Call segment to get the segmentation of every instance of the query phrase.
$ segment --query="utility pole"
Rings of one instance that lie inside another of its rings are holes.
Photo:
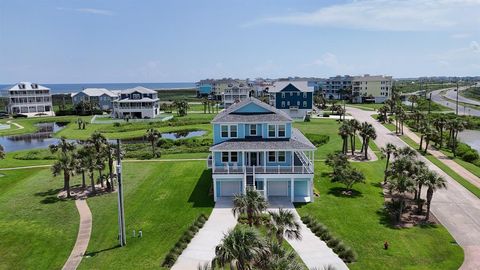
[[[458,91],[459,93],[458,80],[456,83],[456,115],[458,115],[458,101],[459,95]]]
[[[116,169],[117,173],[118,189],[118,211],[119,233],[119,242],[120,246],[125,246],[126,244],[126,233],[125,228],[124,209],[123,188],[122,181],[122,177],[121,156],[120,141],[121,140],[117,139],[117,164]]]
[[[428,108],[428,114],[430,114],[431,110],[431,103],[432,97],[432,93],[430,93],[429,96],[429,100],[427,101],[429,101],[428,105],[429,103]]]

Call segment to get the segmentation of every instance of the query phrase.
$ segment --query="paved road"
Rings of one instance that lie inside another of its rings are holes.
[[[432,206],[431,210],[435,216],[447,229],[455,239],[458,244],[464,249],[465,255],[464,263],[461,268],[463,270],[480,269],[480,199],[471,193],[432,163],[422,156],[418,157],[427,164],[431,170],[435,171],[444,177],[447,181],[447,189],[438,190],[433,197]],[[374,142],[380,147],[384,147],[388,142],[400,147],[408,146],[402,140],[370,116],[373,112],[352,108],[346,110],[357,119],[362,122],[366,121],[372,124],[376,130],[377,134],[377,138]]]
[[[309,269],[326,269],[329,265],[334,267],[334,269],[341,270],[348,270],[347,266],[326,244],[326,243],[316,236],[301,220],[294,206],[288,199],[278,198],[278,199],[269,199],[269,211],[276,211],[280,208],[291,210],[294,214],[296,219],[299,223],[302,237],[300,240],[290,239],[286,239],[287,241],[297,253]]]
[[[456,109],[456,102],[455,104],[456,96],[456,91],[454,91],[454,88],[450,88],[446,89],[443,89],[432,91],[432,101],[434,102],[450,108],[455,111]],[[480,116],[480,110],[478,110],[460,105],[459,106],[459,114],[465,114],[469,115]],[[447,90],[447,94],[452,98],[452,100],[444,99],[440,93],[440,92],[444,91]],[[462,102],[471,103],[465,101],[469,100],[467,101],[473,101],[472,100],[464,98],[459,95],[459,101]],[[460,91],[466,88],[464,87],[465,88],[460,88]],[[480,101],[479,104],[480,106]]]
[[[199,266],[203,266],[210,263],[215,256],[215,248],[221,241],[225,233],[234,228],[237,222],[231,210],[233,205],[231,198],[218,199],[213,210],[204,226],[199,231],[188,245],[187,247],[178,258],[176,262],[171,269],[174,270],[196,270]]]

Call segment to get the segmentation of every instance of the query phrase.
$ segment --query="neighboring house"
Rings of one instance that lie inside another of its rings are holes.
[[[307,81],[278,81],[274,83],[274,88],[269,91],[270,99],[270,104],[276,108],[285,112],[293,118],[304,118],[308,113],[312,111],[313,103],[313,89],[309,87]]]
[[[113,110],[113,100],[117,99],[118,95],[109,90],[102,88],[87,88],[82,91],[77,93],[72,93],[72,104],[76,105],[83,101],[88,102],[94,106],[99,108],[102,110]]]
[[[119,93],[119,98],[113,101],[113,109],[112,116],[116,118],[126,118],[126,117],[139,119],[148,118],[154,118],[158,115],[160,111],[159,102],[158,96],[156,91],[143,87],[139,86],[131,89],[121,90]]]
[[[392,92],[392,76],[388,76],[378,75],[372,76],[367,74],[363,76],[357,76],[353,77],[352,84],[352,91],[354,102],[361,103],[369,102],[372,103],[382,103],[391,98]]]
[[[211,153],[208,159],[208,167],[212,169],[214,193],[214,201],[221,197],[227,197],[246,192],[246,187],[251,187],[259,191],[267,200],[273,197],[284,197],[295,202],[309,202],[313,201],[314,152],[316,148],[300,131],[292,127],[292,118],[282,111],[262,102],[255,98],[251,97],[234,104],[227,109],[219,113],[213,120],[213,145],[210,149]]]
[[[49,88],[35,83],[27,82],[20,82],[7,90],[9,103],[8,104],[8,112],[11,114],[23,114],[29,116],[53,116],[54,114],[52,106],[52,100]]]
[[[319,84],[319,88],[325,97],[326,99],[333,100],[342,99],[346,95],[350,95],[352,90],[352,83],[353,77],[348,75],[343,76],[339,76],[331,77],[323,82]]]
[[[223,91],[222,98],[224,108],[227,108],[233,104],[240,101],[247,99],[254,90],[252,83],[247,80],[232,80],[227,83],[227,87],[225,87]]]

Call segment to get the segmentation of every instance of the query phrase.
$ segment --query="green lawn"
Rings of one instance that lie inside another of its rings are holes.
[[[380,103],[363,103],[359,104],[355,103],[356,104],[347,104],[347,106],[361,109],[366,110],[375,111],[379,109],[381,107],[385,105],[386,104]]]
[[[158,269],[167,253],[173,246],[181,235],[200,213],[210,214],[213,206],[213,197],[208,195],[211,184],[211,172],[205,169],[205,161],[194,161],[192,162],[148,162],[139,164],[135,163],[125,163],[123,168],[125,191],[125,206],[127,241],[127,247],[117,249],[117,194],[113,194],[87,199],[93,214],[93,228],[92,237],[87,252],[93,257],[85,258],[80,265],[80,269]],[[143,229],[143,238],[132,238],[132,232],[134,230]]]
[[[47,149],[40,149],[38,150],[24,150],[20,151],[10,152],[6,154],[6,158],[0,161],[0,168],[4,168],[19,167],[27,166],[44,165],[51,164],[55,161],[52,160],[36,159],[31,160],[19,159],[19,157],[24,158],[26,157],[28,153],[41,153],[35,157],[41,158],[41,156],[45,156],[49,153]]]
[[[83,117],[75,116],[56,116],[54,117],[46,117],[28,118],[6,119],[0,119],[0,123],[5,123],[9,121],[16,123],[24,127],[22,130],[13,125],[10,129],[6,130],[0,130],[0,136],[25,134],[32,133],[39,129],[34,125],[41,123],[52,122],[75,122],[79,117],[86,121],[90,120],[91,116],[81,116]]]
[[[366,183],[357,185],[353,188],[359,193],[353,197],[345,197],[341,195],[342,185],[330,182],[328,173],[332,170],[321,162],[315,162],[315,187],[320,193],[320,197],[316,199],[314,203],[297,205],[297,209],[301,215],[309,214],[315,217],[329,228],[333,234],[341,239],[358,253],[358,261],[348,266],[352,269],[456,269],[463,263],[463,252],[443,226],[416,227],[405,229],[395,229],[390,226],[382,212],[384,199],[380,183],[383,177],[384,161],[365,163],[351,163],[366,175]],[[388,241],[391,247],[388,251],[383,250],[383,241]]]
[[[76,239],[79,217],[73,201],[57,201],[56,196],[58,189],[62,187],[62,179],[59,177],[53,178],[49,169],[30,169],[28,170],[18,170],[0,171],[0,269],[61,269],[69,255]]]
[[[480,87],[471,87],[463,91],[460,91],[459,94],[467,98],[473,99],[479,101],[480,101]]]

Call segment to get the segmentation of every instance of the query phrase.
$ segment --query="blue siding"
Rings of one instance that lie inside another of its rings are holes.
[[[235,111],[235,112],[242,113],[250,113],[254,112],[259,113],[270,112],[268,109],[261,107],[256,104],[252,103],[250,103],[236,110]]]
[[[211,94],[212,90],[212,85],[208,84],[200,86],[198,88],[199,93],[202,94]]]
[[[294,196],[305,197],[311,195],[309,194],[308,185],[308,180],[296,180],[294,183]]]
[[[276,93],[276,99],[275,104],[277,109],[287,109],[291,106],[298,106],[300,110],[301,109],[312,109],[313,99],[313,93],[311,92],[306,92],[307,94],[306,98],[302,97],[304,92],[295,91],[297,92],[280,92]],[[305,100],[307,102],[306,107],[302,105]],[[283,99],[282,97],[282,93],[285,93],[285,97]],[[284,102],[285,107],[282,107],[282,102]],[[287,106],[288,102],[291,104]],[[300,105],[296,105],[299,103],[300,101]],[[293,95],[290,94],[292,93]]]

